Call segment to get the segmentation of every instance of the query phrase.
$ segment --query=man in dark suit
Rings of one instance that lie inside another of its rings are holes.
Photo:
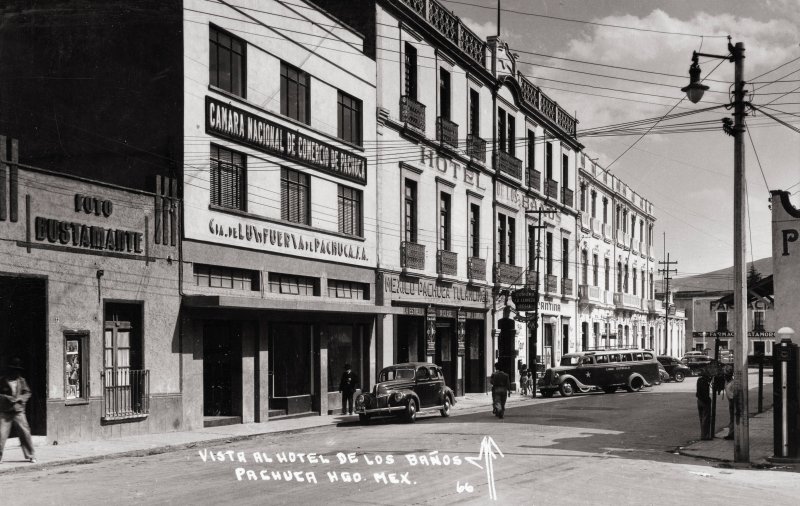
[[[504,419],[505,406],[510,386],[510,380],[508,375],[500,369],[500,364],[498,361],[495,365],[495,370],[491,377],[490,381],[492,386],[493,410],[493,413],[501,419]]]
[[[703,369],[697,381],[696,388],[696,396],[701,428],[701,440],[709,440],[713,439],[713,430],[711,426],[711,390],[713,378],[708,369]]]
[[[12,426],[16,426],[24,456],[30,463],[35,463],[34,449],[29,426],[26,416],[26,404],[31,395],[30,389],[25,379],[21,376],[22,366],[19,358],[13,358],[9,366],[9,372],[7,376],[0,378],[0,460],[2,460],[4,447]]]
[[[349,363],[345,364],[345,371],[342,376],[340,382],[339,390],[342,396],[342,414],[353,414],[353,396],[359,385],[359,377],[353,372]]]

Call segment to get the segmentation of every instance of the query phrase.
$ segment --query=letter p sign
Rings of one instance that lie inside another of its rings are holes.
[[[797,230],[793,229],[786,229],[782,230],[783,242],[783,251],[782,256],[789,256],[788,247],[788,243],[797,241],[799,236]]]

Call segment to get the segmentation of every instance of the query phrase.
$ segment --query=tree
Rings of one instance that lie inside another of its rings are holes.
[[[751,287],[758,283],[762,279],[762,275],[756,269],[754,263],[751,263],[748,271],[747,278],[747,287]]]

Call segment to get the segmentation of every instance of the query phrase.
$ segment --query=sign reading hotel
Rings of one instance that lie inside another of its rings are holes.
[[[270,252],[357,265],[369,266],[371,255],[363,241],[328,236],[320,232],[301,232],[296,229],[250,219],[231,216],[218,215],[208,219],[206,231],[200,238],[227,245],[244,247]]]
[[[227,139],[263,152],[280,156],[297,162],[314,169],[321,170],[363,185],[367,184],[367,160],[363,157],[290,129],[283,125],[275,123],[244,110],[207,96],[205,101],[206,109],[206,133]]]
[[[437,304],[457,305],[483,308],[488,300],[487,290],[483,288],[473,287],[462,284],[440,284],[433,280],[421,279],[409,279],[403,278],[398,275],[384,273],[380,282],[383,287],[384,300]]]

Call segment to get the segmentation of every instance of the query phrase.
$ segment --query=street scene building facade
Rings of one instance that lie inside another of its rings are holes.
[[[665,338],[663,307],[654,294],[653,205],[588,159],[577,137],[577,120],[517,68],[516,57],[499,37],[480,38],[435,0],[378,0],[354,12],[350,2],[183,2],[145,3],[131,29],[97,39],[80,35],[99,56],[117,61],[119,80],[92,95],[75,92],[68,101],[59,88],[12,89],[21,99],[3,107],[23,148],[30,137],[32,150],[6,147],[2,233],[9,260],[0,271],[12,297],[8,322],[0,334],[3,358],[17,352],[32,367],[34,424],[38,433],[64,441],[262,421],[301,414],[328,414],[340,410],[339,377],[349,363],[366,391],[381,368],[397,362],[436,362],[456,395],[487,392],[493,364],[499,358],[515,383],[520,363],[556,365],[564,354],[593,348],[646,347],[682,354],[681,312],[673,315]],[[35,20],[21,17],[19,31],[3,37],[21,47],[29,43],[28,58],[47,63],[55,39],[32,37]],[[510,294],[523,288],[537,292],[536,311],[517,309]],[[98,24],[121,17],[113,2],[95,11]],[[84,222],[113,239],[82,238]],[[68,60],[69,67],[97,73],[95,64]],[[22,347],[13,337],[18,330],[36,337]],[[12,310],[23,305],[37,308],[30,320]],[[125,64],[141,70],[126,83]],[[39,122],[55,106],[56,123]],[[55,8],[37,14],[56,17],[68,11]],[[504,320],[513,322],[512,334],[501,332]],[[130,86],[141,90],[130,108]],[[135,39],[136,29],[159,37]],[[36,99],[53,93],[58,105]],[[87,127],[107,135],[86,138]],[[59,190],[45,200],[46,188]]]

